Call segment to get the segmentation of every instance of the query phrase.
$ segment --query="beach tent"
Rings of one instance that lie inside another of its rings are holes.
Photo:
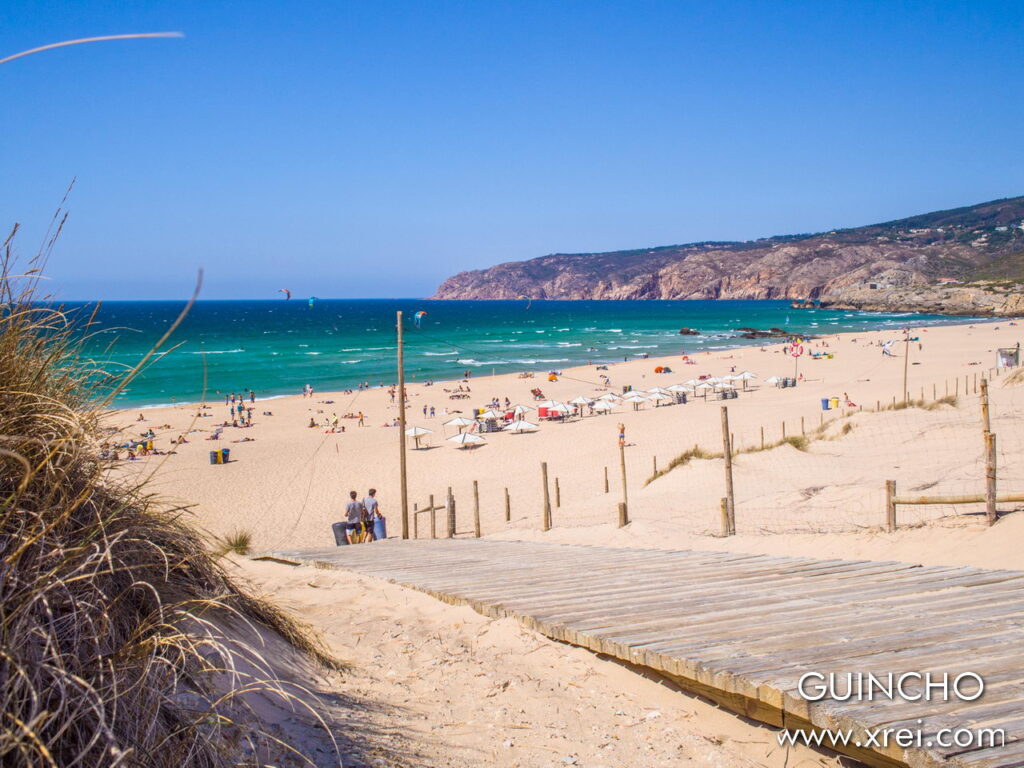
[[[503,430],[515,433],[525,433],[538,429],[537,425],[524,420],[516,420],[505,426]]]
[[[424,436],[433,433],[433,430],[428,429],[416,426],[417,427],[412,427],[405,430],[405,434],[413,438],[415,442],[415,448],[419,450],[420,446],[419,440]]]
[[[458,426],[461,434],[464,427],[472,426],[475,422],[474,420],[463,417],[456,417],[444,423],[444,426]]]
[[[447,438],[448,441],[455,443],[464,448],[466,448],[485,442],[484,438],[475,434],[463,432],[453,437]]]

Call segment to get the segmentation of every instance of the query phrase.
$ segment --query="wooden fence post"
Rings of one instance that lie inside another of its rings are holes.
[[[781,430],[782,440],[786,440],[786,424],[784,420],[783,419],[781,426]]]
[[[452,493],[451,487],[447,488],[447,538],[454,538],[456,531],[456,516],[455,499]]]
[[[418,539],[418,504],[414,503],[413,508],[413,539]]]
[[[511,519],[511,511],[509,490],[506,486],[504,489],[505,517],[505,521],[510,523]]]
[[[806,433],[805,431],[804,418],[802,415],[800,420],[801,430],[801,435],[805,435]]]
[[[896,530],[896,507],[895,502],[896,484],[895,480],[886,480],[886,523],[888,532],[892,532]]]
[[[991,432],[989,398],[988,381],[982,378],[981,385],[981,413],[983,429],[984,434]]]
[[[558,477],[555,477],[554,481],[555,499],[555,507],[559,509],[561,505],[560,490],[560,482]]]
[[[657,461],[657,457],[653,455],[652,460],[653,471],[652,474],[656,476],[658,471]]]
[[[721,411],[723,438],[723,452],[725,467],[725,481],[726,487],[727,509],[730,521],[734,521],[735,517],[735,505],[733,483],[732,458],[732,450],[728,418],[728,411],[727,406],[722,406]]]
[[[474,479],[473,484],[474,510],[474,532],[475,538],[481,538],[480,508],[478,481]]]
[[[627,505],[623,502],[619,502],[617,506],[618,510],[618,527],[625,527],[629,522],[627,509]]]
[[[430,523],[431,539],[436,539],[436,515],[434,499],[434,495],[432,493],[429,497],[430,515]]]
[[[720,499],[720,514],[721,536],[726,537],[730,536],[730,531],[728,509],[728,499],[724,497]]]
[[[986,457],[986,517],[989,526],[993,525],[997,521],[996,496],[997,479],[996,456],[996,436],[988,431],[985,435]]]
[[[546,462],[542,462],[541,466],[543,493],[542,526],[541,528],[544,532],[551,529],[551,509],[547,466]]]
[[[933,383],[933,401],[937,400],[937,388],[936,384]]]
[[[760,434],[761,450],[764,450],[765,446],[764,432],[764,428],[762,425],[760,429]]]
[[[620,466],[622,485],[622,503],[626,508],[627,520],[628,518],[628,494],[627,479],[624,446],[620,441],[619,447],[620,459]]]

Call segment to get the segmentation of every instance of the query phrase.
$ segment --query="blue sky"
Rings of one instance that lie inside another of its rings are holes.
[[[426,296],[449,273],[548,253],[624,249],[708,239],[743,239],[856,225],[1024,193],[1024,97],[1024,4],[1017,2],[483,2],[121,2],[5,0],[0,6],[0,57],[41,44],[91,35],[179,30],[185,39],[102,43],[65,48],[0,65],[4,115],[0,144],[0,225],[22,222],[19,252],[32,254],[71,177],[77,177],[68,225],[49,267],[54,292],[65,298],[177,298],[189,294],[197,267],[206,268],[206,298],[273,298],[278,287],[321,296]]]

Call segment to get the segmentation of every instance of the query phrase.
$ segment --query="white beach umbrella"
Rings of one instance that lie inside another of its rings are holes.
[[[781,381],[781,378],[777,376],[772,376],[765,380],[765,383],[774,385]]]
[[[749,371],[744,371],[736,376],[736,378],[743,381],[743,388],[746,389],[748,381],[757,378],[757,374]]]
[[[598,400],[610,402],[621,402],[623,398],[617,394],[609,392],[602,395],[598,398]]]
[[[525,412],[529,410],[537,410],[533,406],[522,404],[517,404],[512,407],[513,412]]]
[[[463,428],[475,424],[474,420],[463,417],[459,416],[444,422],[444,426],[458,426],[461,434]]]
[[[405,430],[405,435],[413,437],[415,444],[415,448],[419,450],[420,446],[419,441],[423,436],[434,433],[432,430],[421,427],[415,426]]]
[[[641,403],[646,402],[650,399],[645,396],[638,393],[633,393],[623,399],[625,402],[636,403]]]
[[[653,393],[648,399],[656,403],[668,401],[674,401],[674,399],[671,395],[667,394],[657,393]]]
[[[524,420],[516,420],[505,426],[503,430],[515,433],[524,433],[538,429],[537,425]]]
[[[447,438],[448,441],[453,442],[464,448],[484,442],[484,438],[475,434],[463,432],[453,437]]]
[[[701,383],[698,379],[691,379],[684,382],[685,386],[695,387]]]
[[[499,413],[492,409],[488,409],[478,415],[478,418],[489,419],[493,419],[500,418],[504,415]]]
[[[604,400],[598,400],[592,406],[595,411],[604,412],[611,411],[614,407],[614,403]]]
[[[647,390],[648,393],[651,394],[668,395],[670,391],[666,389],[659,386],[655,386]]]
[[[557,403],[556,405],[552,406],[548,409],[550,413],[551,412],[566,414],[570,413],[573,409],[564,403]]]
[[[556,406],[561,404],[560,401],[549,400],[545,400],[545,401],[538,403],[538,408],[545,408],[550,409]]]
[[[704,382],[699,384],[695,387],[695,391],[702,391],[706,400],[707,391],[715,389],[714,385],[709,383]]]
[[[584,396],[578,396],[570,400],[569,403],[571,404],[583,406],[591,404],[593,400]]]
[[[667,388],[670,392],[679,393],[692,393],[693,391],[692,387],[689,387],[682,384],[674,384]]]
[[[736,387],[734,383],[728,381],[724,381],[717,384],[719,389],[735,389]]]

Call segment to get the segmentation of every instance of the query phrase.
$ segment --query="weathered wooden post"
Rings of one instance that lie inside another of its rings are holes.
[[[610,491],[608,469],[607,465],[604,468],[604,493],[609,493]]]
[[[413,508],[413,539],[418,539],[418,504],[414,503]]]
[[[622,502],[617,503],[618,513],[618,527],[625,527],[629,522],[626,503]]]
[[[887,530],[891,532],[895,531],[897,526],[896,519],[896,506],[895,502],[896,486],[895,480],[886,480],[886,520]]]
[[[430,525],[431,539],[436,539],[436,512],[435,507],[434,496],[432,493],[429,497],[430,515]]]
[[[937,396],[937,386],[934,382],[933,385],[933,401],[935,401],[938,399]]]
[[[453,538],[456,533],[456,504],[451,487],[447,488],[447,538]]]
[[[982,378],[981,385],[981,414],[983,430],[985,434],[991,432],[988,381]]]
[[[782,440],[784,441],[786,438],[786,424],[784,420],[783,419],[781,426],[781,430]]]
[[[652,473],[655,477],[656,476],[658,471],[657,461],[657,457],[653,455],[652,460]]]
[[[511,511],[509,490],[506,486],[504,489],[505,515],[505,521],[510,523],[511,519]]]
[[[542,462],[541,467],[543,494],[542,525],[541,528],[544,532],[551,529],[551,508],[547,466],[546,462]]]
[[[554,481],[555,499],[555,507],[559,509],[561,505],[560,502],[560,481],[558,477],[555,477]]]
[[[760,440],[761,450],[764,450],[765,446],[764,429],[763,424],[760,429]]]
[[[800,422],[801,434],[801,435],[805,435],[806,434],[805,429],[804,416],[801,416]]]
[[[622,483],[622,503],[626,508],[627,519],[628,517],[628,502],[627,479],[624,446],[621,442],[619,445],[621,477]]]
[[[723,452],[725,467],[725,481],[726,487],[727,509],[730,521],[735,519],[735,506],[733,482],[732,459],[732,449],[730,437],[727,406],[722,406],[721,411],[723,438]]]
[[[474,511],[474,532],[475,538],[481,538],[480,506],[479,497],[478,480],[473,480],[473,487]]]
[[[993,525],[997,520],[996,497],[997,491],[996,442],[996,436],[988,431],[985,435],[986,459],[986,517],[989,526]]]
[[[721,537],[727,537],[730,535],[730,531],[728,511],[728,500],[724,497],[720,499],[720,517]]]

